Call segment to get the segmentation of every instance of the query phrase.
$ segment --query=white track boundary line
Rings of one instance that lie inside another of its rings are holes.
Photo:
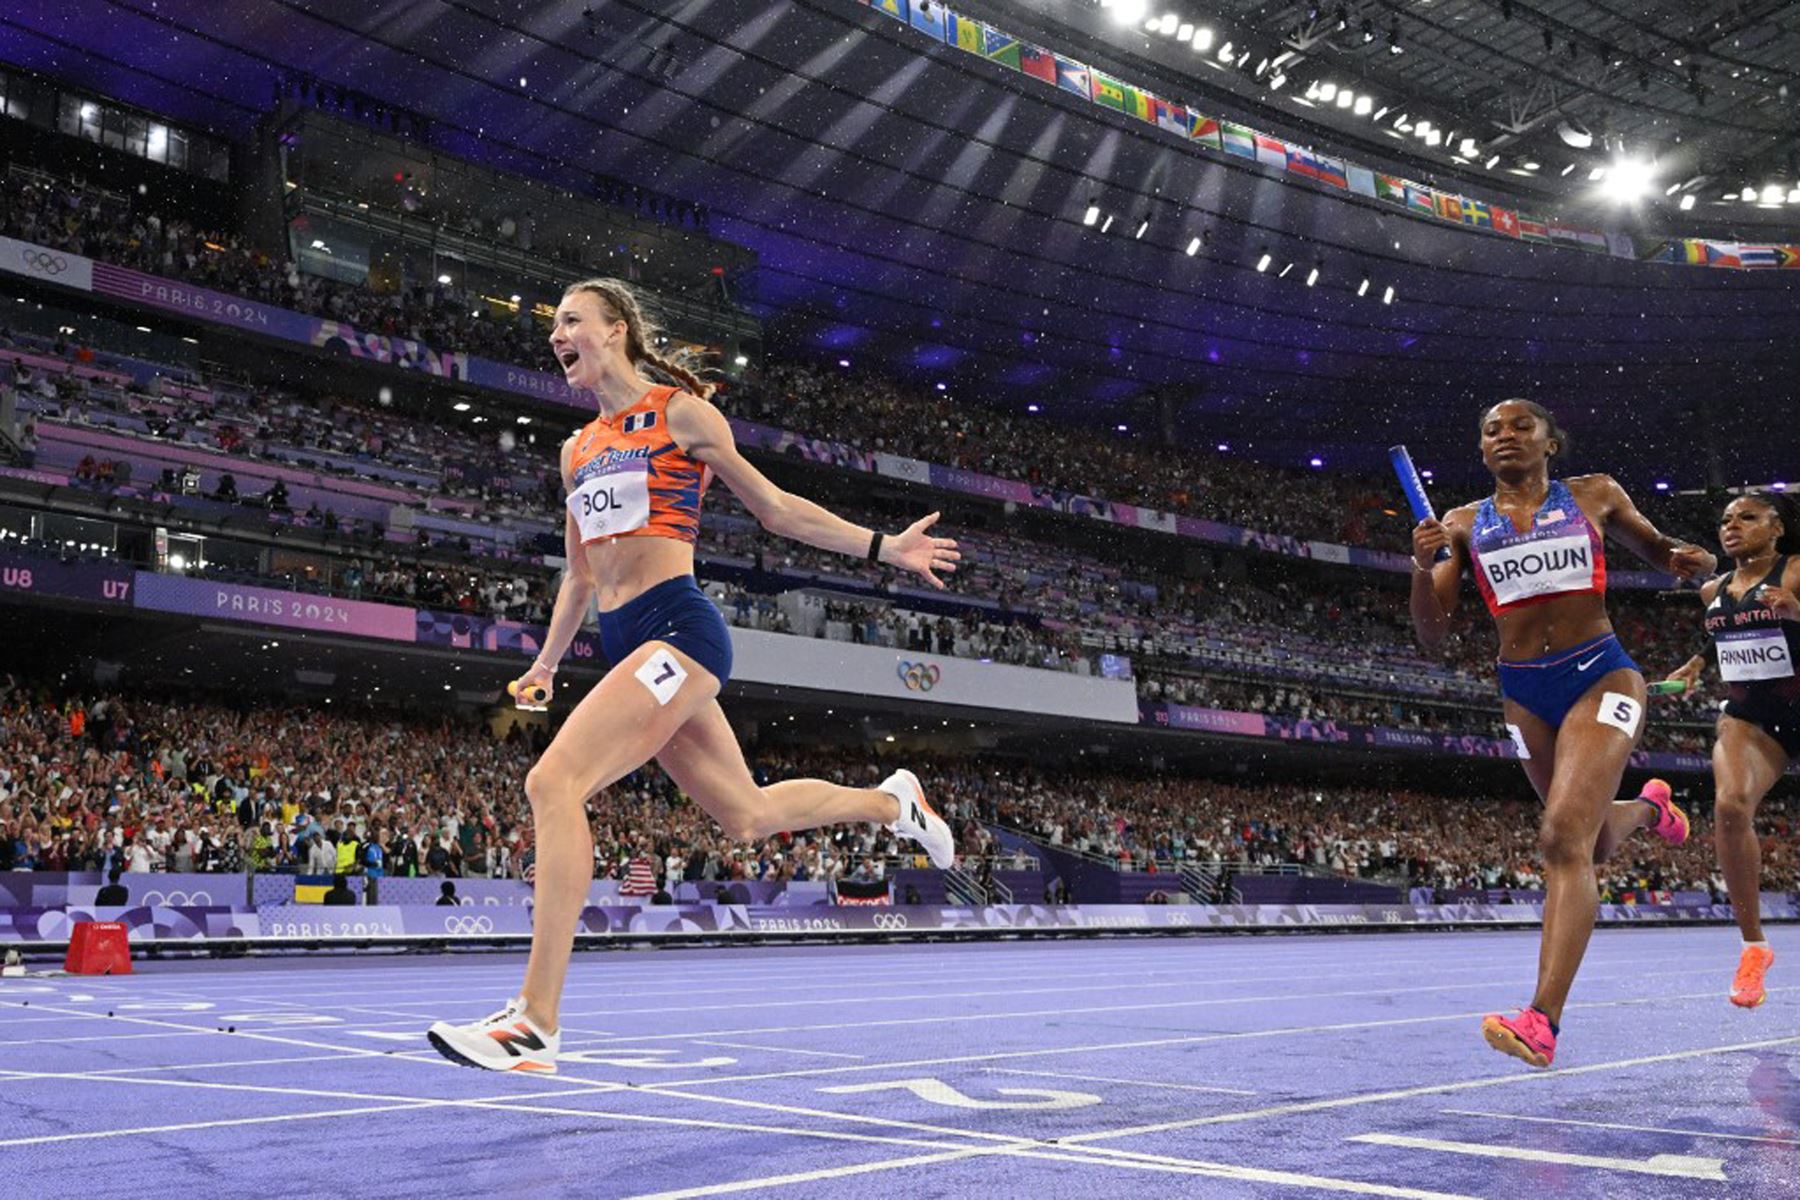
[[[992,1067],[986,1069],[986,1073],[1002,1073],[1022,1076],[1079,1081],[1128,1084],[1132,1086],[1248,1096],[1260,1094],[1253,1090],[1224,1087],[1129,1079],[1106,1076],[1011,1068]]]
[[[1513,1114],[1452,1109],[1441,1109],[1442,1114],[1543,1124],[1562,1125],[1623,1131],[1677,1135],[1696,1138],[1731,1140],[1781,1145],[1800,1146],[1800,1139],[1779,1137],[1772,1135],[1738,1134],[1709,1131],[1582,1120],[1569,1118],[1536,1117]]]

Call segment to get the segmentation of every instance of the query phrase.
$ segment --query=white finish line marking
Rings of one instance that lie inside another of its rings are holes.
[[[1608,1129],[1622,1131],[1666,1134],[1700,1138],[1756,1142],[1780,1145],[1800,1146],[1800,1139],[1778,1137],[1773,1135],[1744,1134],[1580,1120],[1569,1118],[1536,1117],[1514,1114],[1453,1109],[1442,1109],[1442,1114],[1451,1115],[1546,1124]]]
[[[1348,1137],[1347,1141],[1404,1148],[1436,1151],[1483,1157],[1565,1165],[1660,1176],[1725,1182],[1723,1160],[1668,1154],[1654,1155],[1647,1159],[1631,1159],[1564,1153],[1528,1147],[1449,1141],[1390,1134],[1370,1133]]]
[[[1042,1089],[996,1088],[1001,1096],[1040,1097],[1035,1100],[983,1100],[969,1096],[938,1079],[925,1077],[872,1083],[825,1087],[817,1090],[832,1094],[855,1094],[896,1090],[905,1090],[930,1103],[957,1108],[996,1110],[1059,1110],[1085,1107],[1101,1103],[1101,1097],[1087,1093]]]
[[[996,1067],[983,1068],[986,1073],[1002,1073],[1033,1077],[1063,1079],[1090,1082],[1120,1083],[1131,1086],[1247,1096],[1258,1095],[1254,1090],[1219,1086],[1197,1085],[1062,1072]]]

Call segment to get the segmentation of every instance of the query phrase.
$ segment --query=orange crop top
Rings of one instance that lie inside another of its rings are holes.
[[[711,469],[681,450],[668,431],[667,402],[681,390],[674,387],[653,387],[637,402],[615,417],[598,416],[575,436],[569,464],[571,487],[566,501],[583,545],[616,537],[653,536],[695,542],[699,531],[701,498],[711,479]]]

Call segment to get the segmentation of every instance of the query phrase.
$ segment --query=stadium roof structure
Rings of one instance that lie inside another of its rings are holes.
[[[968,0],[970,15],[1193,107],[1376,170],[1615,234],[1610,254],[1497,236],[1216,152],[941,40],[858,0],[595,0],[591,5],[450,0],[371,6],[359,0],[68,0],[0,17],[0,59],[234,136],[248,136],[295,73],[427,117],[434,145],[523,173],[601,172],[711,207],[714,233],[753,249],[759,264],[736,285],[765,322],[772,343],[895,371],[956,397],[1139,433],[1159,431],[1300,466],[1324,450],[1334,465],[1377,465],[1397,440],[1445,479],[1472,472],[1478,409],[1511,394],[1543,399],[1589,445],[1581,464],[1686,488],[1707,482],[1709,450],[1726,482],[1785,478],[1800,448],[1789,365],[1800,326],[1800,270],[1714,270],[1616,257],[1686,234],[1746,242],[1800,242],[1785,205],[1724,204],[1724,186],[1787,168],[1799,37],[1777,3],[1555,0],[1318,5],[1176,0],[1150,7],[1212,20],[1258,54],[1204,71],[1170,55],[1172,40],[1118,23],[1098,0]],[[1352,107],[1295,105],[1283,96],[1319,80],[1383,95],[1471,131],[1497,166],[1384,133]],[[1658,155],[1658,184],[1687,182],[1704,203],[1682,212],[1664,195],[1622,206],[1543,166],[1637,151]],[[1259,60],[1286,52],[1292,82],[1272,92]],[[1594,139],[1583,158],[1558,128]]]

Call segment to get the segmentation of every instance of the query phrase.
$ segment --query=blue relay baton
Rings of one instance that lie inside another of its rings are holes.
[[[1408,500],[1413,515],[1416,521],[1436,518],[1436,514],[1426,493],[1423,482],[1404,443],[1389,448],[1390,460]],[[1448,547],[1439,550],[1433,561],[1445,561],[1451,556]]]

